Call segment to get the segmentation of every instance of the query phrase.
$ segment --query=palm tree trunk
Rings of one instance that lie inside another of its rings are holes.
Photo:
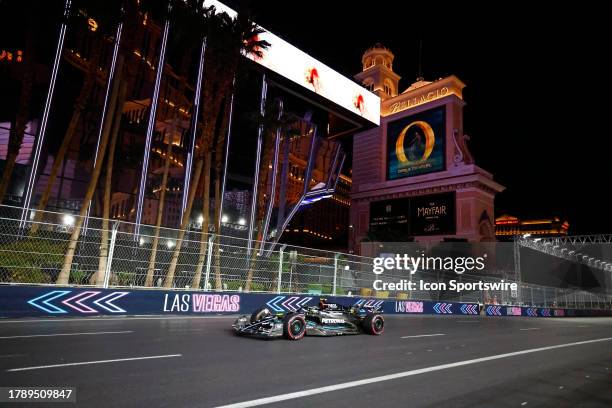
[[[159,236],[160,229],[163,217],[163,212],[165,205],[165,199],[172,152],[174,132],[175,132],[176,118],[175,118],[171,127],[171,133],[167,151],[166,159],[164,165],[161,187],[161,191],[159,201],[154,236],[152,244],[152,249],[149,261],[145,283],[145,287],[151,287],[153,283],[154,274]]]
[[[247,254],[247,256],[250,256],[249,269],[247,273],[245,285],[245,291],[250,293],[251,289],[254,272],[256,268],[262,241],[261,240],[260,232],[258,232],[257,238],[253,246],[252,250],[252,254]],[[258,231],[262,231],[262,224],[260,221],[258,224],[259,226]]]
[[[204,159],[200,158],[197,162],[192,181],[190,184],[190,190],[188,196],[186,208],[182,218],[181,225],[177,239],[176,245],[168,270],[164,283],[164,287],[171,288],[173,284],[176,269],[183,241],[186,230],[188,226],[194,199],[197,191],[200,178],[202,171]]]
[[[257,267],[258,253],[260,252],[262,240],[266,238],[262,236],[263,226],[263,218],[265,210],[267,187],[267,183],[269,171],[269,165],[271,161],[273,152],[272,144],[275,134],[274,132],[266,132],[263,143],[262,150],[262,157],[259,170],[259,180],[257,192],[257,200],[256,221],[258,225],[258,232],[257,239],[254,245],[252,254],[247,254],[251,259],[245,283],[245,291],[250,291],[255,268]]]
[[[127,81],[121,81],[118,93],[113,101],[112,95],[109,110],[112,114],[107,118],[114,123],[111,132],[111,143],[109,149],[106,172],[103,205],[103,212],[99,266],[97,273],[92,276],[90,284],[101,285],[104,283],[104,278],[107,266],[108,256],[108,239],[112,182],[112,177],[115,153],[119,130],[123,111],[123,107],[127,91]],[[118,75],[116,81],[120,82],[120,75]]]
[[[17,148],[12,147],[13,143],[13,140],[18,141],[19,137],[20,136],[14,135],[9,142],[8,150],[3,173],[2,178],[0,182],[0,204],[2,204],[4,197],[9,186],[16,161],[23,136]],[[16,129],[15,131],[11,131],[11,135],[17,133]]]
[[[217,171],[215,183],[215,222],[217,235],[216,236],[217,244],[214,248],[214,260],[215,282],[215,290],[222,290],[221,270],[220,261],[220,242],[219,242],[221,230],[221,193],[221,178],[220,171]]]
[[[62,268],[55,283],[64,285],[68,284],[73,260],[80,235],[82,226],[90,204],[96,189],[98,180],[102,169],[109,139],[111,123],[108,120],[104,125],[99,147],[98,158],[95,164],[89,184],[83,201],[81,207],[79,215],[76,220],[70,239]],[[123,60],[119,58],[117,68],[121,72]],[[97,66],[97,64],[92,65]]]
[[[227,137],[231,108],[232,98],[226,98],[222,121],[215,148],[215,228],[217,235],[216,239],[218,240],[221,232],[221,204],[222,200],[221,181],[223,176],[222,169],[225,158],[225,145]],[[222,286],[220,260],[220,247],[219,243],[214,248],[214,259],[215,281],[215,286],[216,290],[221,290]]]
[[[69,148],[81,117],[96,81],[98,62],[101,47],[94,45],[92,58],[89,64],[89,70],[85,78],[75,105],[71,119],[67,128],[61,145],[54,159],[50,175],[49,175],[45,189],[37,207],[30,231],[30,235],[36,234],[39,228],[43,213],[48,203],[55,180]]]
[[[206,259],[208,240],[210,209],[210,184],[211,162],[212,156],[211,151],[205,154],[203,185],[203,211],[202,215],[203,219],[200,240],[200,247],[198,260],[192,284],[192,288],[199,288],[201,280],[203,265]],[[208,285],[208,282],[204,282],[204,288],[206,289]]]

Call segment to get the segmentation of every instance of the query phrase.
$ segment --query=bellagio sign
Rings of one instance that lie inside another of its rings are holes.
[[[390,114],[398,112],[418,105],[438,99],[445,96],[449,94],[449,87],[442,87],[417,96],[412,97],[409,99],[394,103],[389,107],[388,112]]]
[[[385,116],[406,110],[452,95],[462,99],[462,90],[466,85],[455,76],[453,75],[432,82],[422,81],[416,83],[398,96],[383,101],[382,106],[382,115]]]

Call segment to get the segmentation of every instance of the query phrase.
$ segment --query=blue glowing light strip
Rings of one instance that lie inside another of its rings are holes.
[[[263,123],[258,129],[256,160],[253,191],[251,203],[251,207],[249,229],[247,247],[247,262],[252,247],[253,233],[254,226],[257,207],[257,196],[261,155],[263,140]],[[262,76],[262,85],[260,101],[260,113],[262,117],[265,115],[265,106],[267,91],[267,82],[265,72]]]
[[[161,79],[163,74],[165,57],[170,21],[166,19],[165,23],[159,61],[157,69],[154,93],[151,102],[151,107],[147,131],[140,183],[134,235],[134,239],[138,240],[143,210],[147,176],[152,137],[155,126],[155,120],[160,88]]]
[[[281,228],[276,236],[272,242],[266,253],[266,256],[269,256],[280,239],[282,234],[304,200],[308,194],[308,188],[312,172],[313,163],[317,160],[314,153],[316,143],[317,133],[317,126],[313,124],[313,134],[311,142],[310,149],[309,159],[304,180],[304,189],[302,194],[299,200],[291,210],[289,214],[284,221]]]
[[[71,0],[66,0],[64,8],[64,20],[61,25],[51,76],[49,87],[41,120],[41,125],[40,129],[28,182],[26,189],[26,193],[19,227],[24,228],[27,221],[33,191],[35,186],[36,176],[39,164],[41,151],[46,133],[48,119],[54,92],[55,85],[63,50],[65,36],[67,29],[67,21],[69,16],[71,5]]]
[[[333,193],[335,191],[339,178],[340,178],[341,171],[345,161],[346,157],[346,153],[344,153],[344,154],[337,172],[336,180],[335,180],[333,188],[331,189]]]
[[[187,160],[185,172],[185,180],[183,190],[181,213],[181,221],[186,210],[193,163],[193,157],[195,153],[196,140],[197,136],[198,121],[201,93],[201,89],[205,59],[205,53],[207,41],[204,37],[201,46],[198,73],[194,98],[194,105],[191,120],[191,132],[190,149],[187,156]]]
[[[121,38],[123,24],[121,21],[117,27],[110,70],[109,69],[107,84],[102,113],[101,116],[97,142],[94,159],[93,167],[95,168],[97,161],[99,152],[99,148],[107,112],[108,99],[110,94],[112,81],[114,77],[117,57]],[[91,202],[90,200],[85,217],[83,227],[83,233],[86,233],[91,209]]]
[[[272,173],[271,188],[270,197],[268,197],[268,203],[264,222],[263,227],[262,240],[266,242],[268,232],[271,215],[274,204],[275,198],[277,179],[277,170],[278,166],[280,145],[281,133],[281,129],[280,124],[276,132]],[[279,99],[279,107],[278,120],[282,119],[283,111],[283,101]]]
[[[229,149],[231,138],[231,133],[233,114],[234,98],[234,94],[232,93],[230,104],[229,118],[225,150],[224,167],[222,179],[222,183],[220,195],[219,199],[220,201],[218,219],[217,232],[219,235],[221,226],[221,220],[223,212],[224,195],[226,187],[227,171],[229,155]],[[235,77],[234,79],[234,86],[235,84]]]

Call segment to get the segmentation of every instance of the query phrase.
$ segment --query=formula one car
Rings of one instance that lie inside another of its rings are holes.
[[[366,333],[373,335],[381,335],[384,330],[384,319],[379,309],[368,307],[348,307],[333,303],[327,303],[325,299],[321,299],[319,306],[312,306],[303,308],[295,312],[281,313],[273,313],[267,308],[260,308],[254,311],[251,316],[245,315],[239,317],[232,326],[236,334],[264,338],[274,338],[283,337],[290,340],[300,340],[304,335],[315,336],[331,336]]]

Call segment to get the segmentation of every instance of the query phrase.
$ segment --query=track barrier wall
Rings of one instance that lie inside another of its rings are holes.
[[[282,312],[295,311],[304,306],[318,305],[321,296],[269,294],[236,292],[209,292],[181,290],[150,290],[138,289],[134,290],[45,286],[22,286],[0,286],[0,317],[5,318],[38,317],[75,317],[155,315],[190,315],[247,314],[264,305],[274,312]],[[476,303],[425,301],[413,300],[385,300],[376,298],[339,296],[326,296],[327,301],[345,305],[380,307],[387,314],[407,314],[470,315],[544,317],[589,316],[611,316],[612,312],[608,310],[527,307],[496,305],[480,305]]]

